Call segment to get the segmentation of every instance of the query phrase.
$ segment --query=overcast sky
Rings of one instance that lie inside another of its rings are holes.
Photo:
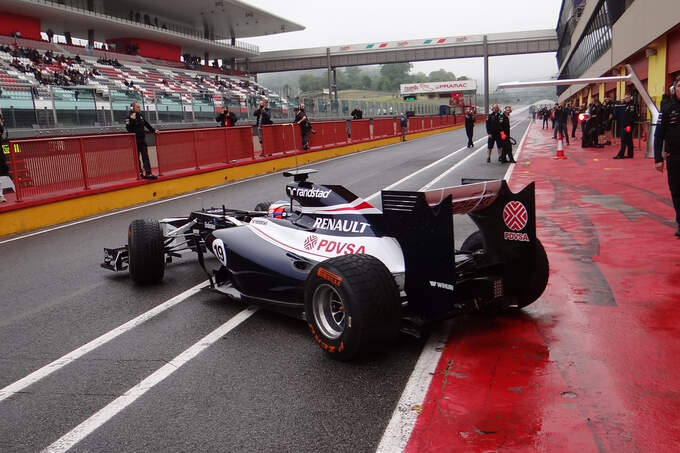
[[[247,3],[304,26],[306,30],[243,40],[258,45],[261,51],[268,51],[309,47],[330,46],[378,41],[390,41],[530,30],[555,28],[562,0],[330,0],[241,0]],[[530,80],[541,79],[557,73],[555,53],[499,57],[490,58],[490,78],[493,86],[501,81]],[[464,75],[482,81],[483,63],[481,58],[471,59],[445,60],[415,63],[412,72],[429,72],[442,68],[459,76]]]

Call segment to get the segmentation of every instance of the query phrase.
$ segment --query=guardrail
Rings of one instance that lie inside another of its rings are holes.
[[[139,184],[139,165],[134,134],[99,135],[10,140],[4,152],[9,155],[12,179],[16,187],[16,202],[44,203]],[[398,118],[378,118],[371,120],[313,122],[315,133],[309,135],[310,150],[302,151],[300,127],[296,124],[267,125],[262,128],[262,154],[256,157],[251,126],[160,131],[156,136],[156,150],[159,176],[177,177],[254,162],[273,155],[278,156],[300,152],[311,152],[345,145],[398,136],[401,132]],[[457,124],[452,116],[409,117],[408,134]],[[458,116],[458,122],[462,122],[462,116]]]
[[[182,130],[160,131],[156,137],[156,147],[159,175],[168,175],[180,171],[205,169],[209,167],[223,165],[255,158],[252,137],[252,128],[248,126],[241,127],[186,129]]]
[[[135,138],[133,134],[111,134],[107,135],[9,140],[9,150],[12,178],[15,184],[17,201],[28,201],[54,196],[73,194],[108,186],[113,183],[131,182],[139,178]]]

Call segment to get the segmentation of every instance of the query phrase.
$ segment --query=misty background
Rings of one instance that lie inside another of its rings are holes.
[[[369,2],[356,0],[314,2],[294,0],[283,2],[276,0],[243,0],[248,4],[267,11],[306,27],[303,31],[243,39],[259,46],[261,52],[280,50],[386,41],[424,39],[464,35],[523,31],[556,28],[562,0],[517,0],[511,1],[489,0],[466,1],[444,0],[373,0]],[[493,57],[489,59],[490,92],[494,92],[498,83],[510,81],[544,80],[556,76],[558,69],[554,52],[539,54]],[[439,60],[413,63],[409,71],[413,81],[436,81],[432,80],[417,80],[436,72],[453,74],[458,78],[464,77],[478,80],[478,93],[483,92],[483,58],[466,58],[453,60]],[[258,81],[271,88],[300,87],[300,77],[306,75],[325,79],[324,88],[328,86],[326,70],[317,70],[258,75]],[[371,89],[378,90],[380,66],[359,67],[362,76],[369,76],[375,81]],[[347,80],[340,83],[346,68],[338,68],[338,89],[343,90]],[[303,86],[311,80],[302,79]]]

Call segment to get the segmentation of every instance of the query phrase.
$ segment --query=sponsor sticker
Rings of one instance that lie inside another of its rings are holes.
[[[226,250],[223,241],[220,239],[215,239],[212,244],[213,252],[220,262],[226,267],[227,265]]]
[[[366,253],[366,249],[364,245],[357,244],[352,242],[348,242],[324,239],[319,239],[319,237],[315,235],[310,235],[305,238],[303,245],[306,250],[312,250],[327,253],[333,253],[337,255],[358,254]]]
[[[310,235],[312,236],[307,237],[304,242],[304,248],[307,250],[311,250],[315,248],[317,244],[318,240],[318,237],[314,235]]]
[[[321,217],[315,219],[313,227],[324,230],[343,232],[363,233],[369,225],[369,223],[350,220],[327,218],[319,218]]]
[[[445,283],[434,281],[429,281],[429,282],[432,288],[433,287],[444,289],[451,291],[454,291],[454,285],[452,284]]]
[[[320,267],[317,270],[317,276],[326,280],[330,282],[335,286],[340,287],[342,281],[341,277],[331,272],[324,268]]]
[[[529,238],[527,234],[526,233],[508,232],[506,232],[508,231],[504,232],[504,239],[506,240],[510,240],[524,242],[529,242]]]
[[[514,231],[520,231],[526,227],[528,220],[528,212],[524,205],[518,201],[512,201],[507,203],[503,211],[503,220],[508,228]]]
[[[288,195],[292,197],[296,196],[304,198],[321,198],[325,199],[330,195],[331,191],[330,189],[326,190],[322,190],[318,188],[314,187],[310,188],[306,188],[293,186],[287,186],[286,188]]]

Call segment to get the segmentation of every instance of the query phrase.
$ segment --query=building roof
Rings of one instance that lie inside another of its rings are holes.
[[[94,29],[97,42],[115,38],[132,37],[145,38],[178,45],[191,52],[221,52],[225,55],[237,57],[256,54],[258,50],[243,53],[224,45],[233,39],[304,30],[303,26],[237,0],[165,0],[161,1],[119,0],[103,0],[95,3],[95,11],[59,4],[55,1],[19,0],[0,0],[0,9],[39,18],[42,31],[52,28],[58,35],[68,31],[75,37],[86,39],[88,29]],[[159,19],[159,24],[167,24],[167,30],[128,19],[131,12]]]

